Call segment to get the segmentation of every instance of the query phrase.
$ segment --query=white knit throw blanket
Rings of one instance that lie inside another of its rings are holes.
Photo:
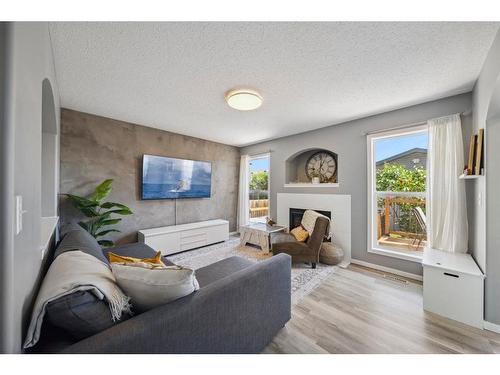
[[[69,294],[79,291],[86,290],[92,292],[95,296],[101,300],[105,298],[110,308],[113,321],[120,320],[122,312],[130,312],[130,306],[129,299],[121,290],[117,285],[114,277],[111,271],[107,265],[95,257],[80,251],[70,251],[61,254],[53,261],[43,281],[33,309],[31,321],[24,344],[24,348],[28,348],[33,346],[38,342],[47,304],[52,301]]]
[[[325,237],[330,238],[330,230],[331,220],[327,217],[315,211],[311,210],[306,210],[303,215],[302,219],[301,224],[306,231],[308,231],[309,235],[312,236],[317,218],[322,217],[328,220],[328,225],[325,231]]]

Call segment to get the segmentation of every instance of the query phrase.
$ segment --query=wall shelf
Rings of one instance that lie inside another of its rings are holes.
[[[463,174],[459,176],[459,179],[471,180],[472,179],[478,179],[486,176],[482,175],[467,175]]]
[[[339,183],[321,183],[317,184],[309,183],[304,183],[300,182],[302,183],[288,183],[284,184],[285,189],[286,188],[330,188],[339,187]]]
[[[320,187],[324,188],[327,187],[338,187],[338,156],[333,151],[321,148],[307,148],[295,153],[287,158],[285,164],[285,181],[284,188],[297,188]],[[335,174],[328,179],[329,183],[315,184],[311,184],[311,176],[308,175],[307,168],[307,164],[310,158],[318,153],[325,153],[332,157],[335,161],[336,167]]]
[[[45,252],[48,248],[51,240],[53,236],[56,229],[59,219],[58,215],[53,217],[42,217],[41,220],[40,247],[42,259],[44,258]]]

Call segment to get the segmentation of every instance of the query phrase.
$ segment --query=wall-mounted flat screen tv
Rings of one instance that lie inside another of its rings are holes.
[[[143,155],[142,182],[142,200],[163,199],[194,198],[209,198],[211,195],[211,162],[189,160],[158,156],[150,155]]]

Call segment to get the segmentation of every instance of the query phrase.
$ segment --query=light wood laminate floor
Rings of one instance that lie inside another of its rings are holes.
[[[500,334],[478,329],[423,311],[422,304],[422,286],[417,282],[399,281],[391,279],[391,275],[351,264],[348,269],[340,269],[292,309],[292,318],[267,347],[263,353],[500,353]]]

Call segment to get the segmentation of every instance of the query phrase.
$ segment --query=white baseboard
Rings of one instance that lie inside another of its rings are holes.
[[[375,264],[355,259],[351,259],[351,263],[370,268],[390,273],[408,278],[415,280],[422,281],[423,277],[420,275],[415,274],[406,272],[391,268],[382,266]]]
[[[230,236],[237,235],[240,233],[237,231],[232,231],[234,232],[230,232],[229,235]]]
[[[488,330],[493,332],[500,333],[500,325],[496,324],[486,321],[484,321],[483,324],[484,329]]]

